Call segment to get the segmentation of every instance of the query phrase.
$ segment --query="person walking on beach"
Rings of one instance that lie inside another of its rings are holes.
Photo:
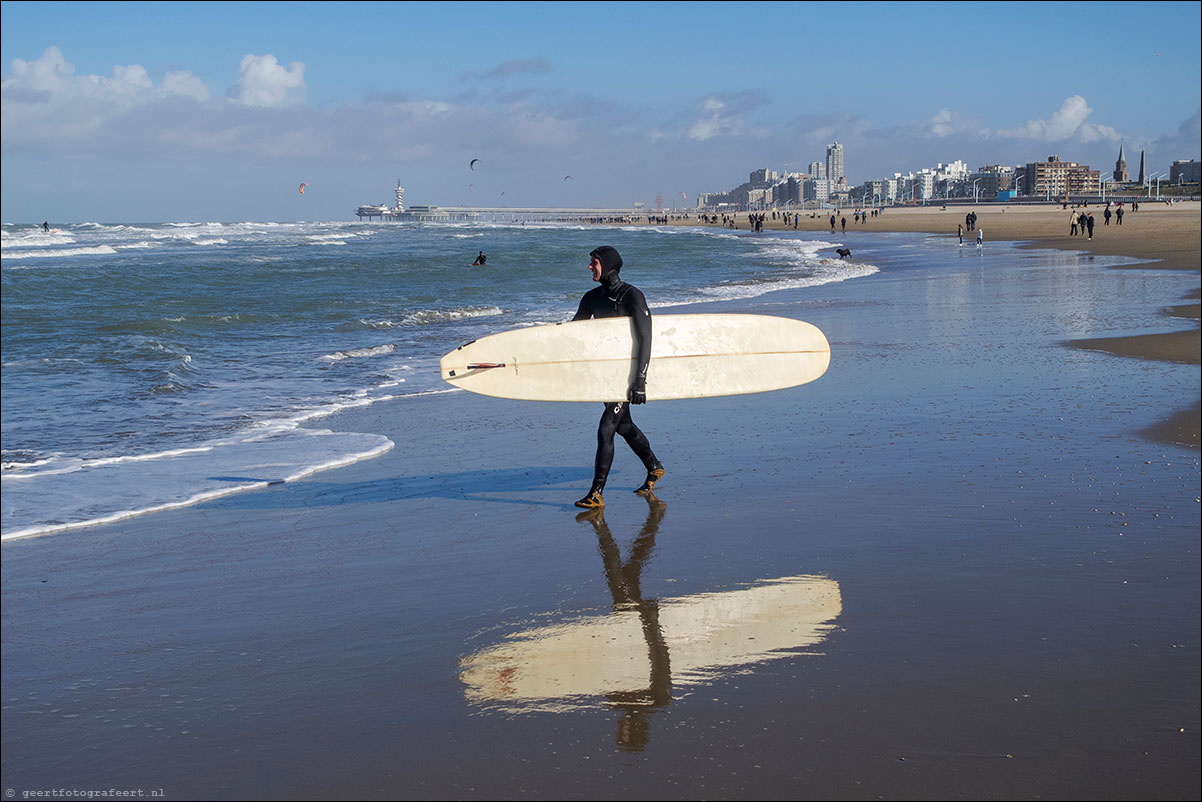
[[[633,319],[637,360],[635,378],[631,383],[624,401],[606,402],[598,427],[594,479],[589,492],[574,505],[588,509],[604,507],[602,495],[614,455],[614,435],[621,435],[648,470],[644,484],[634,491],[641,494],[651,493],[656,483],[666,472],[655,456],[647,438],[632,421],[629,408],[631,404],[643,404],[646,400],[646,376],[650,359],[652,339],[651,315],[643,293],[635,287],[622,281],[619,272],[624,262],[613,246],[601,246],[590,252],[589,270],[594,281],[600,284],[582,297],[573,321],[614,317],[629,317]]]
[[[1070,236],[1076,236],[1078,233],[1078,220],[1077,216],[1075,212],[1070,214]]]
[[[1095,222],[1093,214],[1090,212],[1086,219],[1086,225],[1088,232],[1088,237],[1091,241],[1092,239]]]
[[[1122,226],[1124,211],[1121,202],[1117,207],[1115,215],[1116,217],[1116,225]]]
[[[977,227],[976,247],[981,248],[983,245],[983,230]]]
[[[830,223],[831,231],[834,232],[836,224],[836,217],[833,213],[830,217]]]
[[[958,223],[958,234],[959,246],[962,247],[963,245],[963,226]]]
[[[844,215],[841,219],[841,228],[844,233],[846,229],[846,218]]]

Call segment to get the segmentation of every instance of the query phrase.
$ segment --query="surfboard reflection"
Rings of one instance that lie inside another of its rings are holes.
[[[672,702],[673,691],[708,682],[758,663],[806,653],[806,649],[825,640],[842,608],[838,583],[824,576],[803,575],[761,580],[743,589],[660,599],[643,598],[640,574],[652,553],[666,504],[648,495],[648,515],[625,560],[600,510],[591,510],[576,517],[594,527],[612,599],[612,612],[519,631],[461,660],[460,675],[468,702],[508,713],[557,712],[604,707],[624,711],[618,733],[618,744],[636,750],[647,742],[647,713]]]

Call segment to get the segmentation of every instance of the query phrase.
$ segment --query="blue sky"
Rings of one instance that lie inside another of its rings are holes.
[[[5,2],[2,6],[2,216],[4,221],[348,220],[358,204],[388,202],[399,178],[409,204],[614,207],[732,188],[758,167],[805,169],[835,139],[844,144],[848,179],[854,183],[960,159],[970,165],[1023,163],[1055,154],[1110,172],[1122,141],[1133,172],[1144,147],[1153,173],[1176,159],[1199,158],[1201,90],[1200,3],[434,3],[79,3]]]

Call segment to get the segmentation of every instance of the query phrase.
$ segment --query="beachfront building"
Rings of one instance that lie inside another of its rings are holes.
[[[752,171],[750,174],[748,183],[752,186],[757,188],[771,185],[777,182],[777,174],[773,171],[767,168],[763,168]]]
[[[721,193],[698,193],[698,208],[716,208],[722,206],[731,206],[737,208],[747,208],[753,204],[760,205],[765,203],[765,190],[767,190],[767,203],[771,202],[772,194],[771,190],[776,178],[775,172],[765,168],[751,171],[748,181],[727,192]]]
[[[826,168],[825,163],[816,161],[809,164],[809,172],[810,176],[816,179],[823,179],[827,178]]]
[[[905,202],[912,201],[914,197],[914,173],[904,174],[895,172],[890,180],[895,188],[895,193],[894,198],[895,202]]]
[[[892,203],[896,201],[899,195],[899,182],[897,178],[886,178],[881,181],[881,186],[880,195],[881,193],[880,203]]]
[[[836,141],[827,147],[826,158],[826,178],[831,181],[836,183],[845,176],[844,169],[844,153],[843,146]]]
[[[938,180],[957,182],[965,180],[969,176],[970,171],[966,163],[961,160],[957,160],[949,164],[940,163],[936,165],[935,170]]]
[[[883,201],[883,197],[884,180],[867,180],[861,186],[859,192],[860,202],[866,206],[873,206],[878,205]]]
[[[1015,186],[1015,168],[1008,165],[994,165],[980,166],[977,171],[969,175],[967,181],[970,190],[967,194],[978,200],[993,201],[998,197],[998,193],[1011,191]]]
[[[831,186],[829,180],[825,178],[812,178],[804,182],[804,191],[803,200],[807,202],[812,201],[820,204],[825,202],[829,199]]]
[[[830,188],[829,181],[825,178],[812,178],[803,184],[803,199],[808,202],[824,203],[830,195]]]
[[[1179,184],[1200,183],[1200,167],[1202,163],[1196,160],[1179,160],[1174,162],[1170,165],[1169,180],[1171,184]]]
[[[1120,149],[1113,173],[1112,178],[1115,183],[1130,183],[1130,176],[1124,156],[1124,147],[1121,143]]]
[[[927,201],[936,198],[936,172],[931,168],[923,168],[914,175],[913,196],[916,201]]]
[[[804,183],[807,176],[803,174],[790,174],[786,179],[775,186],[773,192],[774,203],[780,206],[801,206],[804,201]]]
[[[933,169],[935,176],[935,197],[948,198],[965,196],[968,192],[967,178],[971,174],[967,164],[960,159],[950,163],[938,163]]]
[[[1091,170],[1088,165],[1080,165],[1076,162],[1064,161],[1055,155],[1050,155],[1045,162],[1028,163],[1025,168],[1022,194],[1030,196],[1053,198],[1071,195],[1096,194],[1100,193],[1100,171]]]

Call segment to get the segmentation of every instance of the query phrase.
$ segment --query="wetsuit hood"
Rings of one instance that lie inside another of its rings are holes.
[[[623,261],[617,250],[611,246],[600,246],[592,251],[588,256],[597,258],[602,267],[600,281],[601,285],[611,292],[617,289],[623,283],[618,273],[623,265]]]

